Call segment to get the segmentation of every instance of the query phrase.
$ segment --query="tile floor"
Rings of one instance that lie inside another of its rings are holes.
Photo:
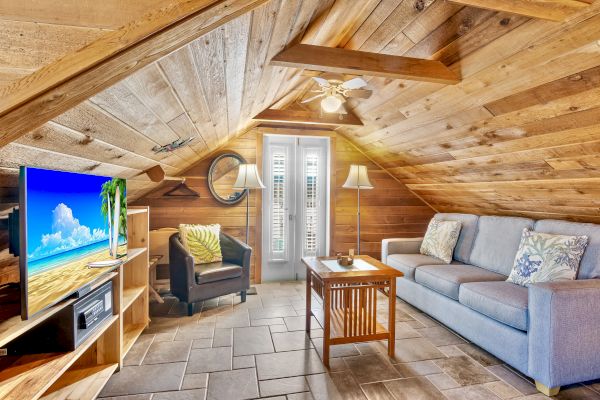
[[[100,395],[106,400],[238,400],[263,398],[286,400],[354,399],[358,400],[501,399],[545,399],[528,380],[523,378],[494,357],[466,341],[416,309],[397,299],[396,329],[397,335],[395,359],[387,358],[385,341],[335,346],[331,347],[330,371],[325,370],[320,358],[323,333],[317,318],[313,318],[313,328],[310,339],[304,333],[305,287],[303,281],[255,285],[259,295],[247,296],[247,303],[240,303],[240,297],[232,295],[205,301],[191,318],[185,315],[186,306],[167,295],[164,304],[151,304],[152,322],[126,357],[123,369],[112,377]],[[584,385],[573,385],[560,392],[558,399],[600,399],[600,382]],[[319,306],[319,300],[314,298],[313,305]],[[381,303],[388,300],[381,295]]]

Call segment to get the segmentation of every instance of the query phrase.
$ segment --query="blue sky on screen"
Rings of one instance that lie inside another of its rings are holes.
[[[103,240],[108,240],[108,224],[101,212],[101,199],[100,194],[102,184],[112,178],[40,169],[27,168],[27,236],[28,260],[34,260],[39,259]]]

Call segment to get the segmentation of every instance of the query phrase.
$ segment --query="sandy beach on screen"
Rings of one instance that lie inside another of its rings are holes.
[[[68,263],[63,266],[28,277],[28,314],[32,315],[72,293],[79,288],[92,281],[114,267],[100,268],[88,268],[87,263],[94,261],[100,261],[110,259],[108,248],[106,249],[89,255],[83,258]],[[121,245],[118,252],[124,252],[126,247]]]

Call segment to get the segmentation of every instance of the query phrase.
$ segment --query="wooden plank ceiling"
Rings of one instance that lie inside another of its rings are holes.
[[[461,82],[455,85],[364,76],[374,94],[370,99],[351,100],[348,105],[364,126],[342,126],[337,129],[437,210],[512,214],[579,219],[600,222],[599,150],[600,146],[600,4],[599,0],[572,13],[561,23],[438,0],[373,0],[357,2],[350,0],[270,0],[253,11],[235,19],[135,73],[19,139],[0,149],[0,172],[15,177],[17,165],[26,164],[131,178],[130,193],[134,199],[156,186],[139,173],[159,163],[169,175],[175,175],[255,124],[250,118],[267,108],[292,108],[314,88],[309,76],[300,69],[268,65],[270,59],[294,42],[439,61],[461,77]],[[62,22],[32,12],[31,19],[2,17],[0,24],[11,23],[60,26]],[[172,153],[153,154],[153,146],[196,135],[191,146]],[[115,29],[98,17],[98,21],[64,23],[87,31]],[[6,76],[11,68],[29,71],[40,66],[25,60],[20,67],[1,59],[0,73]]]

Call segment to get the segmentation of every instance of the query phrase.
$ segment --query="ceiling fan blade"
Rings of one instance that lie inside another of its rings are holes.
[[[357,89],[353,90],[348,90],[344,93],[347,97],[358,98],[366,99],[370,98],[373,92],[374,91],[363,89]]]
[[[345,82],[341,85],[343,87],[342,88],[351,90],[354,89],[358,89],[363,87],[367,85],[367,82],[363,79],[359,77],[358,77]]]
[[[302,101],[301,100],[301,104],[310,102],[318,98],[326,96],[325,95],[325,93],[321,93],[317,95],[309,98]]]
[[[329,87],[331,86],[329,82],[325,79],[317,76],[311,78],[316,81],[319,85],[325,87]]]

